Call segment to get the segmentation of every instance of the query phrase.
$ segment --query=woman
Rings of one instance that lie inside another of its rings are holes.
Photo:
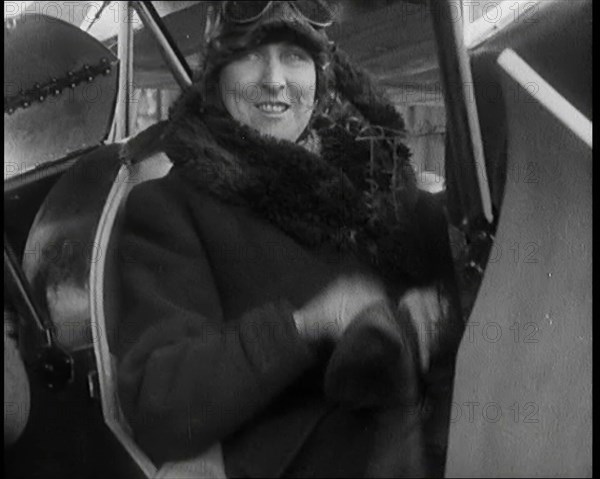
[[[139,444],[157,464],[192,458],[220,441],[227,476],[394,476],[427,474],[423,438],[424,371],[431,351],[424,328],[447,320],[451,271],[443,220],[431,201],[418,193],[407,149],[394,136],[404,128],[399,114],[377,92],[366,74],[355,68],[326,36],[327,12],[303,8],[312,2],[225,2],[220,23],[208,45],[201,76],[172,109],[170,123],[158,141],[174,165],[167,177],[137,186],[128,198],[123,246],[122,279],[127,300],[119,337],[119,382],[121,402]],[[361,141],[360,136],[379,136],[378,141]]]

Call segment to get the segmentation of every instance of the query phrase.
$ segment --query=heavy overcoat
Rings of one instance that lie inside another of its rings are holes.
[[[195,158],[193,163],[179,163],[167,139],[157,147],[169,153],[175,165],[166,177],[136,186],[127,199],[123,232],[119,242],[119,267],[124,299],[117,347],[120,401],[137,441],[157,464],[194,457],[219,440],[222,444],[227,477],[334,476],[421,476],[431,473],[425,435],[432,411],[431,390],[444,389],[441,403],[432,407],[443,415],[451,393],[446,387],[430,387],[419,369],[415,326],[408,315],[397,308],[398,301],[411,285],[410,275],[393,282],[365,259],[326,239],[312,246],[280,226],[287,220],[275,204],[266,206],[279,214],[275,221],[240,193],[235,163],[228,170],[216,168],[224,159]],[[298,332],[291,314],[341,276],[356,273],[379,276],[389,292],[389,300],[372,305],[351,324],[337,344],[310,345]],[[420,193],[414,207],[414,218],[419,218],[421,235],[428,240],[421,250],[434,259],[435,270],[427,276],[427,285],[439,288],[440,296],[451,297],[452,268],[444,215],[431,196]],[[291,205],[291,222],[297,193],[292,182],[284,192],[274,190],[272,201]],[[193,142],[212,142],[204,132]],[[451,371],[451,361],[446,358],[442,370]]]

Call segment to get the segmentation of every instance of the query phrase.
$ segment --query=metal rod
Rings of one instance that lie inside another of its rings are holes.
[[[132,127],[131,91],[133,87],[133,32],[131,19],[133,13],[129,2],[125,2],[126,13],[124,21],[119,23],[117,52],[120,64],[118,97],[115,115],[115,140],[120,140],[129,136],[132,134]]]
[[[538,101],[546,108],[562,123],[590,147],[593,148],[593,123],[556,90],[515,52],[511,49],[505,49],[498,58],[498,63],[515,81],[519,83],[524,90],[528,92],[528,85],[536,85],[537,89],[534,98]]]
[[[468,204],[467,219],[472,220],[482,216],[490,223],[493,222],[492,204],[485,162],[477,109],[469,60],[464,41],[464,33],[462,29],[462,23],[453,16],[453,8],[458,5],[451,0],[440,0],[431,4],[432,22],[437,45],[440,64],[440,71],[444,88],[444,99],[448,120],[448,133],[457,172],[461,194]]]
[[[9,288],[9,292],[12,293],[12,298],[14,302],[14,307],[23,318],[27,318],[35,325],[46,341],[46,346],[51,346],[53,342],[52,330],[53,326],[51,322],[45,317],[42,311],[35,302],[28,282],[12,248],[5,232],[4,235],[4,258],[5,280],[13,289]]]
[[[169,67],[175,79],[181,88],[185,89],[192,84],[190,69],[185,59],[177,47],[175,42],[166,28],[160,17],[150,2],[132,1],[131,4],[138,14],[144,25],[151,33],[157,43],[163,58]]]

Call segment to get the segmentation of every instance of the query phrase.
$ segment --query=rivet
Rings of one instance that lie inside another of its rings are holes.
[[[45,98],[44,96],[40,96],[39,99],[40,102],[42,102],[46,99]]]
[[[88,76],[87,79],[88,82],[92,82],[93,80],[93,76]]]
[[[14,114],[14,107],[13,109],[12,107],[7,110],[7,111],[10,116],[13,112]]]
[[[40,89],[40,85],[39,83],[35,83],[34,85],[34,89]]]
[[[69,85],[71,89],[75,89],[76,85],[76,83],[72,82],[74,83],[72,83]]]
[[[22,104],[22,107],[25,108],[29,107],[29,103],[28,101],[24,101]]]
[[[106,68],[108,69],[105,69],[103,73],[105,74],[103,75],[109,75],[111,73],[111,69],[110,68]]]
[[[53,92],[54,95],[57,96],[61,93],[61,90],[59,89],[55,89]]]

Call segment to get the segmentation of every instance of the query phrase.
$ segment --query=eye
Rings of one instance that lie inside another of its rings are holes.
[[[284,58],[288,61],[295,63],[302,62],[311,62],[311,57],[307,52],[302,49],[296,48],[292,48],[284,51]]]
[[[261,56],[259,52],[255,51],[250,51],[242,55],[241,59],[248,61],[257,61],[261,59]]]

